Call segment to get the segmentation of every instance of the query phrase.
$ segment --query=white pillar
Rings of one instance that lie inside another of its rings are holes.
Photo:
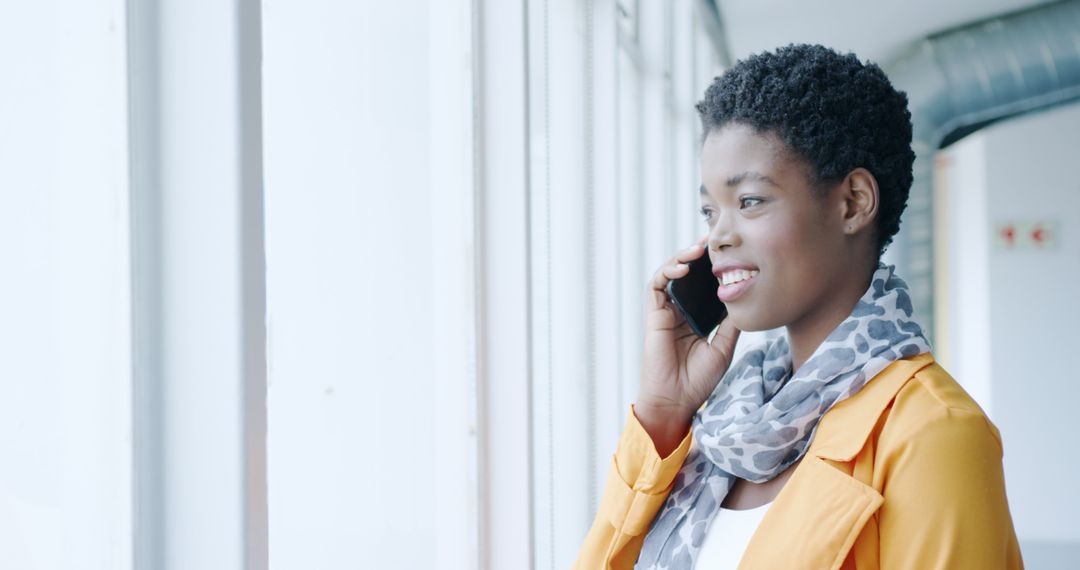
[[[0,199],[0,340],[0,551],[0,564],[3,568],[125,570],[131,568],[131,406],[129,282],[128,181],[124,13],[124,1],[43,0],[32,2],[0,2]]]
[[[135,391],[136,567],[140,569],[225,569],[266,567],[264,281],[261,166],[259,2],[251,0],[233,2],[146,0],[129,3],[132,194]]]
[[[482,12],[479,27],[478,77],[480,176],[478,232],[482,238],[479,284],[482,292],[479,353],[480,405],[478,420],[480,437],[480,569],[530,568],[533,554],[532,476],[531,469],[532,370],[530,366],[529,307],[529,211],[526,29],[525,2],[479,1]]]

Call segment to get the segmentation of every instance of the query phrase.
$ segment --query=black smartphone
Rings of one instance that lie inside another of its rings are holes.
[[[701,337],[707,337],[712,331],[727,315],[726,305],[717,297],[718,280],[712,273],[711,261],[707,252],[703,252],[699,258],[690,262],[688,274],[682,278],[669,281],[666,290],[671,301],[684,316],[692,330]]]

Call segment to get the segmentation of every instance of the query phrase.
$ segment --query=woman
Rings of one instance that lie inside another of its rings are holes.
[[[879,67],[819,46],[792,45],[742,60],[713,83],[697,107],[703,123],[701,204],[709,234],[656,270],[647,295],[644,357],[639,391],[615,453],[600,509],[579,553],[576,568],[907,568],[1022,568],[1022,562],[1005,495],[999,433],[980,408],[936,362],[913,312],[905,283],[879,258],[898,230],[912,180],[911,122],[905,94],[895,90]],[[707,253],[718,280],[718,294],[730,312],[710,342],[695,336],[664,293],[668,281],[687,275],[689,262]],[[750,348],[738,363],[730,362],[740,331],[782,327],[787,335]]]

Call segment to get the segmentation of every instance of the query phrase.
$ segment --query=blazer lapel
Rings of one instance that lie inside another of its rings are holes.
[[[779,568],[792,569],[835,569],[840,567],[866,522],[881,505],[883,498],[878,492],[829,465],[821,458],[807,454],[769,508],[747,547],[739,567],[751,569]]]
[[[898,391],[922,368],[935,364],[932,353],[924,353],[911,357],[895,361],[866,383],[863,388],[849,398],[834,405],[821,419],[807,453],[831,460],[843,462],[851,461],[859,453],[880,417],[893,401]]]
[[[827,461],[849,462],[854,460],[879,418],[902,386],[920,369],[935,362],[931,354],[925,353],[907,359],[897,360],[867,383],[858,393],[836,405],[822,417],[808,451],[765,515],[747,547],[739,567],[745,569],[839,569],[863,528],[883,502],[883,497],[876,489],[833,466]]]

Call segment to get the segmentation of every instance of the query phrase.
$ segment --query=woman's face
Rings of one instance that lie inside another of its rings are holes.
[[[852,274],[851,261],[843,230],[843,211],[831,196],[818,197],[810,183],[810,164],[789,151],[784,143],[772,133],[758,133],[743,124],[731,123],[713,132],[705,139],[701,154],[702,193],[701,198],[702,211],[709,229],[709,253],[714,271],[730,264],[758,272],[745,282],[727,286],[718,285],[730,298],[725,300],[731,318],[740,330],[753,331],[812,323],[836,310],[832,296]]]

